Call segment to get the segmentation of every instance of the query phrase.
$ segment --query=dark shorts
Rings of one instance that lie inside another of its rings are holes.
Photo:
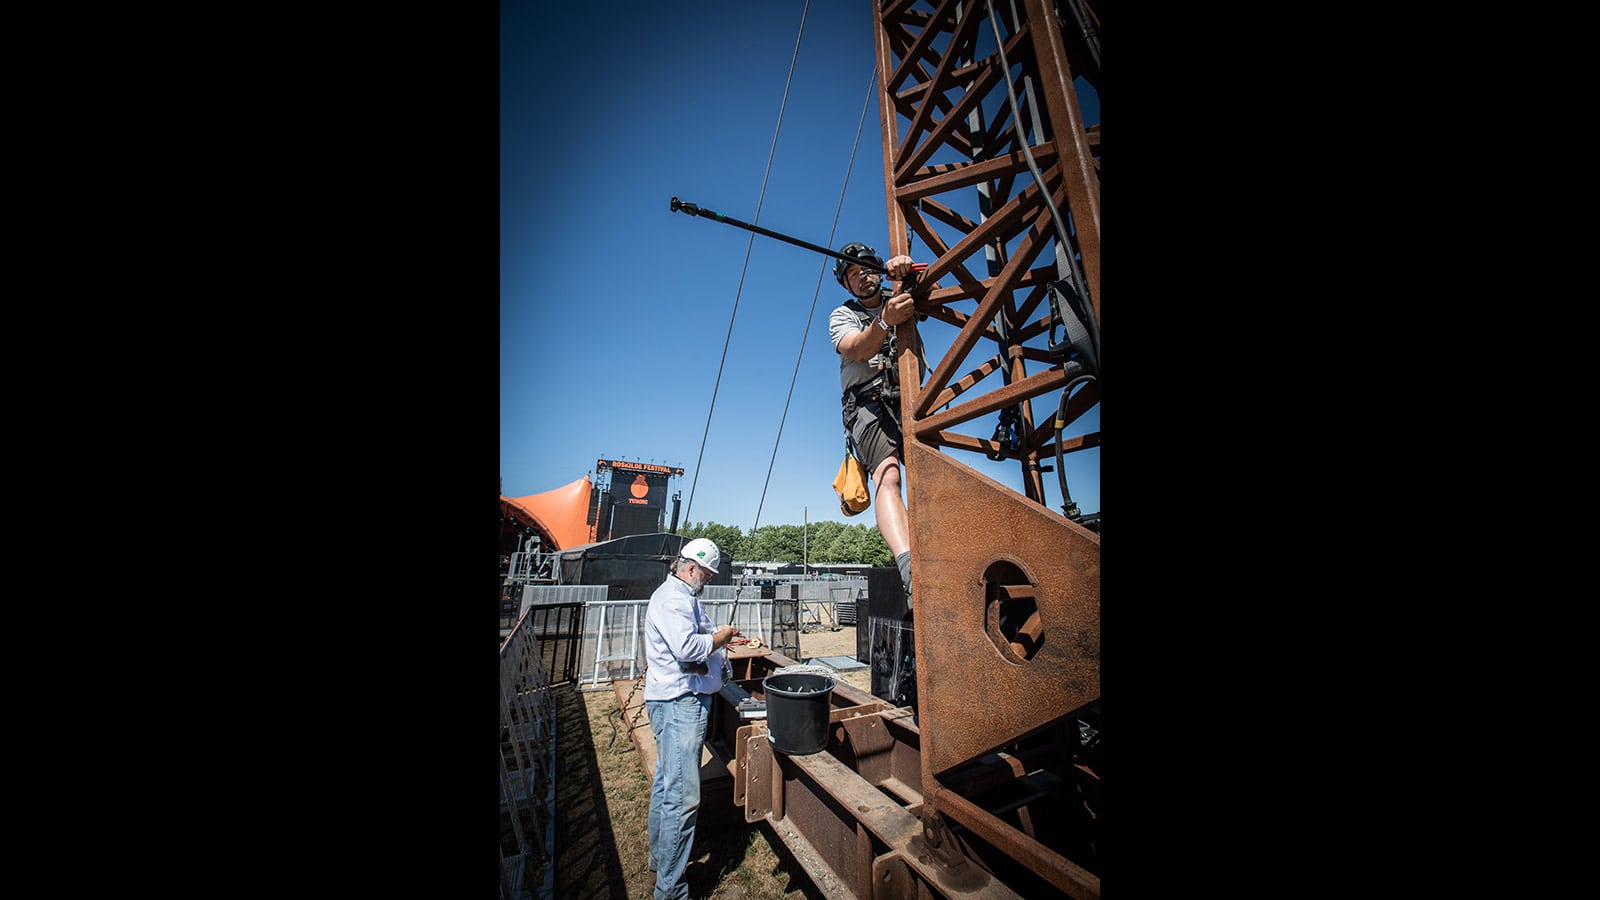
[[[901,431],[890,415],[885,412],[879,401],[873,401],[857,409],[852,420],[851,434],[857,458],[862,462],[870,479],[876,472],[879,465],[891,455],[899,458],[903,438]]]

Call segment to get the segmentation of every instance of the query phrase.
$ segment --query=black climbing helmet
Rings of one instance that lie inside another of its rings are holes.
[[[869,261],[881,267],[883,262],[874,249],[869,246],[859,242],[851,242],[839,250],[844,255],[857,260]],[[845,280],[845,274],[848,268],[852,263],[844,259],[837,259],[834,272],[837,281],[848,290],[849,286]]]

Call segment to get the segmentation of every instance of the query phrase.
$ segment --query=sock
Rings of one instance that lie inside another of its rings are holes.
[[[895,557],[895,562],[899,570],[900,574],[905,590],[909,593],[911,589],[910,551],[905,551]]]

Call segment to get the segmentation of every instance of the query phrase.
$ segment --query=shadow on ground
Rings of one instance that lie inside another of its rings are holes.
[[[594,749],[594,741],[584,700],[571,686],[558,686],[554,691],[556,698],[557,737],[555,839],[557,865],[554,892],[555,897],[627,899],[622,868],[613,839],[606,796]]]
[[[558,699],[557,823],[555,897],[649,900],[655,875],[648,871],[647,825],[650,782],[629,732],[633,727],[648,729],[648,721],[625,722],[612,690],[579,691],[569,685],[556,688]],[[765,823],[746,823],[742,808],[728,803],[725,795],[721,805],[704,806],[685,877],[692,900],[825,900],[790,851]]]
[[[757,823],[722,827],[714,830],[710,838],[703,840],[697,835],[692,861],[687,868],[685,877],[691,900],[730,900],[743,897],[761,898],[781,896],[785,900],[829,900],[815,886],[785,844],[772,836],[770,829]],[[757,867],[751,857],[761,857],[766,863]],[[763,845],[760,852],[754,852],[755,845]]]

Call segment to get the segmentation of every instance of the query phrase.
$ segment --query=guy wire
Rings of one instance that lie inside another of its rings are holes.
[[[754,240],[753,232],[748,244],[738,284],[722,355],[713,389],[713,394],[693,479],[689,498],[685,505],[683,520],[686,524],[691,521],[690,515],[699,473],[721,377],[731,339],[732,330]],[[802,17],[780,107],[771,147],[752,223],[758,223],[761,209],[782,123],[784,110],[792,81],[800,43],[803,36],[806,16],[809,8],[808,0],[802,12]]]

